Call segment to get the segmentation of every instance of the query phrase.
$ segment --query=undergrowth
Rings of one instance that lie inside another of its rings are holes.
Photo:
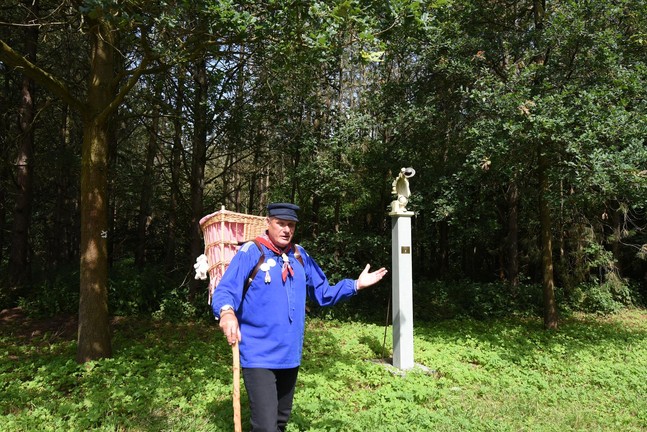
[[[525,317],[478,320],[463,318],[415,324],[415,369],[404,373],[391,367],[388,358],[392,349],[391,332],[380,325],[310,317],[293,413],[288,431],[578,431],[647,431],[647,312],[633,309],[610,316],[576,314],[562,320],[559,331],[545,332],[539,318]],[[74,362],[75,341],[53,333],[30,337],[8,326],[0,338],[0,423],[2,431],[232,431],[231,383],[231,352],[214,322],[173,324],[149,319],[124,318],[114,324],[114,358],[79,365]],[[242,399],[244,429],[248,423],[249,413],[243,386]]]

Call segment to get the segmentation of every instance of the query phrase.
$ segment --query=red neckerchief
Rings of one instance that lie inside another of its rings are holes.
[[[267,235],[263,236],[257,236],[256,240],[278,255],[282,257],[283,262],[282,271],[282,279],[285,283],[288,273],[289,273],[291,277],[295,274],[291,266],[287,255],[290,250],[292,246],[291,242],[282,252],[276,245],[274,245]]]

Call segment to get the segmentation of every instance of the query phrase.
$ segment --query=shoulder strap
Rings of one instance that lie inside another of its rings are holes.
[[[303,267],[304,267],[304,263],[302,255],[301,255],[299,250],[298,245],[294,244],[294,252],[295,258],[299,261],[302,266]]]
[[[243,288],[243,291],[241,299],[241,305],[247,292],[252,282],[259,270],[261,265],[265,262],[265,255],[261,245],[255,238],[253,241],[255,245],[256,245],[260,252],[260,256],[255,266],[250,273],[247,279]]]
[[[249,288],[251,284],[265,260],[265,254],[261,245],[260,242],[255,239],[253,241],[259,250],[261,254],[255,266],[250,273],[244,285],[241,300],[241,305]],[[294,253],[295,257],[300,263],[303,268],[304,264],[303,258],[296,244],[294,246]]]

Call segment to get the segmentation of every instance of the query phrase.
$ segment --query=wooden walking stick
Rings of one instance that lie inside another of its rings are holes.
[[[210,306],[213,293],[232,259],[241,245],[265,233],[266,227],[266,217],[251,215],[229,211],[223,205],[221,210],[203,217],[199,223],[204,236],[206,263],[202,257],[198,257],[195,267],[196,271],[196,279],[206,279],[206,272],[210,277],[208,302]],[[240,360],[239,345],[237,341],[232,347],[233,361],[233,394],[234,428],[235,432],[242,432],[241,423],[240,394]]]
[[[234,422],[234,432],[242,432],[241,421],[240,392],[240,360],[239,345],[237,341],[232,345],[233,363],[233,400]]]

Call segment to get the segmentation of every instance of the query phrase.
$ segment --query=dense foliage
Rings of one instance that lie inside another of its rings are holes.
[[[373,1],[369,0],[233,2],[52,1],[12,2],[0,7],[0,192],[0,307],[24,305],[35,312],[77,311],[79,292],[105,291],[110,314],[147,314],[188,305],[202,313],[205,286],[192,278],[192,263],[203,247],[197,220],[224,205],[231,210],[259,214],[270,200],[293,200],[304,208],[297,238],[318,259],[331,278],[355,277],[366,262],[389,266],[391,182],[402,166],[413,166],[418,174],[411,179],[415,296],[432,310],[439,294],[453,297],[468,315],[485,316],[488,303],[496,310],[541,312],[548,291],[562,310],[615,311],[619,306],[644,302],[647,290],[647,145],[647,64],[647,5],[641,0],[603,1]],[[103,67],[87,60],[101,48],[115,58]],[[375,300],[363,299],[355,306],[370,313]],[[388,287],[374,290],[376,298],[388,301]],[[81,177],[98,173],[107,177],[82,182]],[[99,99],[92,83],[105,84]],[[450,280],[453,292],[436,284]],[[92,277],[106,264],[109,274]]]
[[[563,320],[560,332],[543,332],[538,318],[511,318],[483,321],[457,319],[416,325],[415,358],[418,367],[404,376],[381,362],[391,349],[390,336],[384,345],[384,328],[377,325],[310,319],[306,334],[305,351],[289,431],[520,431],[644,431],[647,426],[647,324],[645,312],[627,311],[608,319],[579,315]],[[125,319],[115,322],[115,357],[79,365],[73,361],[74,336],[63,332],[64,325],[46,332],[22,321],[5,322],[7,330],[0,337],[0,421],[3,431],[92,430],[99,431],[150,431],[154,430],[221,431],[232,430],[231,382],[231,351],[212,322],[201,324],[167,323]],[[243,425],[248,423],[247,395],[242,391]]]

